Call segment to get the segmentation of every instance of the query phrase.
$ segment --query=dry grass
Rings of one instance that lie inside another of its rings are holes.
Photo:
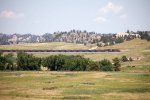
[[[104,100],[110,100],[110,98],[111,96],[113,100],[113,97],[117,97],[116,96],[121,98],[125,100],[146,100],[144,99],[149,100],[150,98],[150,93],[108,93],[103,95]],[[146,97],[146,98],[145,99],[145,97]]]
[[[34,71],[17,71],[15,72],[0,72],[0,100],[21,100],[19,99],[26,100],[53,100],[57,99],[62,100],[78,100],[76,99],[85,100],[100,100],[98,99],[105,100],[137,100],[148,100],[150,97],[150,81],[149,83],[150,74],[145,72],[143,73],[136,73],[110,72],[104,73],[106,72],[54,72],[42,71],[38,72]]]
[[[69,43],[59,42],[53,42],[49,43],[30,43],[20,44],[6,45],[0,45],[0,49],[9,50],[61,50],[68,49],[72,50],[81,49],[88,49],[94,47],[92,46],[96,46],[91,44],[90,44],[86,46],[85,46],[82,44]]]

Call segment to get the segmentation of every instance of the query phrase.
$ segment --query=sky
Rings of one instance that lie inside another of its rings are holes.
[[[24,34],[28,33],[40,35],[40,34],[57,32],[58,31],[68,31],[73,29],[78,30],[82,30],[93,31],[99,33],[109,33],[126,32],[128,29],[134,31],[150,31],[150,0],[0,0],[0,33],[11,34],[15,33]]]

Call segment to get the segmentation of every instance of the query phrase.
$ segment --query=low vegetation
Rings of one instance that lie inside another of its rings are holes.
[[[14,60],[14,62],[10,59],[13,59],[13,55],[11,53],[7,53],[9,54],[3,56],[1,53],[0,57],[1,63],[0,69],[3,70],[41,70],[41,66],[46,67],[50,70],[53,71],[114,71],[120,71],[119,67],[121,66],[119,60],[114,60],[114,65],[108,60],[105,59],[98,62],[95,62],[91,60],[78,55],[77,56],[71,55],[73,56],[61,55],[52,55],[48,57],[42,58],[42,59],[38,57],[33,56],[33,54],[30,54],[22,52],[17,54],[16,63]]]
[[[33,54],[22,53],[18,53],[17,56],[17,69],[20,70],[40,70],[41,64],[41,59],[37,57],[33,56]]]
[[[150,78],[150,74],[146,72],[141,73],[141,72],[132,73],[130,72],[77,72],[68,72],[36,71],[16,71],[12,72],[0,72],[0,99],[11,100],[61,100],[93,100],[149,100],[150,98],[150,84],[149,80]]]
[[[2,55],[4,54],[0,53],[0,70],[15,70],[16,68],[15,64],[14,65],[14,61],[15,63],[13,55],[12,53]]]

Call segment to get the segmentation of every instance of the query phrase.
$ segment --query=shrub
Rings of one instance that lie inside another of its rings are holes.
[[[17,53],[17,62],[18,70],[40,70],[41,63],[41,59],[33,56],[32,54],[29,54],[21,52],[22,53]]]
[[[120,61],[118,58],[114,58],[113,60],[114,68],[115,71],[120,71],[121,66]]]
[[[91,61],[90,60],[87,66],[87,69],[85,70],[90,71],[99,71],[99,67],[98,63]]]
[[[128,61],[127,57],[126,56],[122,56],[121,61],[125,62]]]
[[[114,41],[117,43],[123,43],[124,41],[125,40],[121,37],[119,37]]]
[[[0,53],[0,70],[14,70],[14,62],[15,58],[14,58],[12,53],[10,53],[3,55],[3,53]]]
[[[113,71],[113,66],[111,62],[109,60],[105,59],[99,62],[99,66],[101,71]]]
[[[58,55],[54,55],[47,57],[44,59],[43,58],[42,65],[48,67],[48,69],[50,69],[52,71],[64,70],[73,71],[78,71],[93,70],[97,70],[98,68],[98,66],[94,63],[96,62],[91,61],[88,59],[84,58],[81,56],[74,56]]]
[[[129,61],[133,61],[133,60],[130,56]]]

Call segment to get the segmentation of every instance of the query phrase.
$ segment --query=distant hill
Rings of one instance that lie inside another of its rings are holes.
[[[99,47],[107,46],[109,45],[113,45],[117,43],[122,43],[122,42],[131,40],[137,38],[145,39],[149,41],[150,41],[150,31],[144,31],[132,32],[132,31],[127,33],[125,32],[116,33],[116,34],[111,33],[107,34],[103,34],[92,32],[83,31],[77,30],[70,30],[72,31],[64,32],[54,32],[53,34],[47,33],[46,33],[42,35],[23,34],[9,34],[11,35],[0,33],[0,43],[1,45],[14,44],[34,43],[38,43],[55,42],[64,42],[68,43],[85,44],[83,45],[91,44],[95,44]]]

